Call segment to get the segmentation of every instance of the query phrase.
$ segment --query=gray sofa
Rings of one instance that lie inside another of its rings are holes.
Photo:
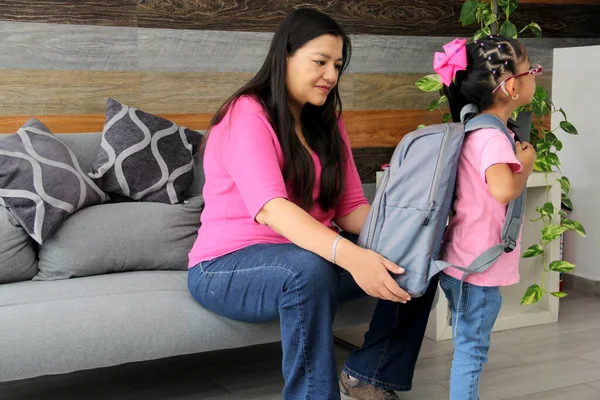
[[[200,307],[188,293],[186,280],[187,272],[183,270],[140,270],[55,280],[30,280],[0,285],[0,382],[109,366],[223,349],[227,349],[278,341],[280,337],[278,322],[263,324],[250,324],[233,321],[216,315]],[[75,152],[84,171],[89,172],[101,139],[101,133],[56,135]],[[341,305],[335,323],[336,330],[369,322],[374,303],[373,299],[366,298]],[[189,196],[201,194],[202,178],[201,166],[197,163],[195,180],[189,191]],[[140,219],[134,225],[142,229],[150,222]]]

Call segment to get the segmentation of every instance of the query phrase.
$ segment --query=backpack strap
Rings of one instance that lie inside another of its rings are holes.
[[[496,262],[499,257],[504,253],[512,252],[516,247],[521,228],[524,212],[526,193],[525,189],[519,196],[508,204],[506,216],[501,235],[502,243],[494,246],[487,250],[478,257],[466,268],[456,267],[464,272],[463,280],[466,275],[476,272],[483,272]],[[465,125],[465,133],[484,128],[494,128],[502,131],[509,140],[516,154],[516,144],[509,130],[499,118],[490,114],[481,114],[467,121]]]

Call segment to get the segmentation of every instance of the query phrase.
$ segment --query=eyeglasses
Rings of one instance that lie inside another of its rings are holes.
[[[493,93],[497,93],[495,92],[502,87],[507,81],[511,79],[529,75],[540,76],[542,73],[543,69],[541,65],[537,64],[531,67],[528,71],[514,75],[508,77],[501,82],[493,91]]]

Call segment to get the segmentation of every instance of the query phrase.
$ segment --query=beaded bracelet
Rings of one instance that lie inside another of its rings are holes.
[[[331,261],[334,265],[335,263],[337,245],[339,241],[342,237],[341,235],[338,235],[334,241],[332,245],[332,252]]]

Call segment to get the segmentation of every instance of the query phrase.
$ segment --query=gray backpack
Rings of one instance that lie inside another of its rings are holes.
[[[422,296],[427,289],[431,279],[449,264],[438,259],[453,201],[458,162],[465,134],[481,128],[495,128],[504,132],[515,150],[515,143],[508,129],[500,119],[492,115],[482,114],[469,119],[464,109],[462,119],[465,123],[451,123],[434,125],[419,129],[406,135],[397,146],[378,187],[373,204],[358,239],[358,245],[376,252],[404,268],[404,274],[393,275],[398,284],[413,297]],[[501,235],[502,242],[484,252],[469,267],[457,267],[464,272],[463,281],[467,274],[485,271],[505,252],[510,252],[515,249],[521,226],[525,196],[525,191],[508,205],[507,215]]]

